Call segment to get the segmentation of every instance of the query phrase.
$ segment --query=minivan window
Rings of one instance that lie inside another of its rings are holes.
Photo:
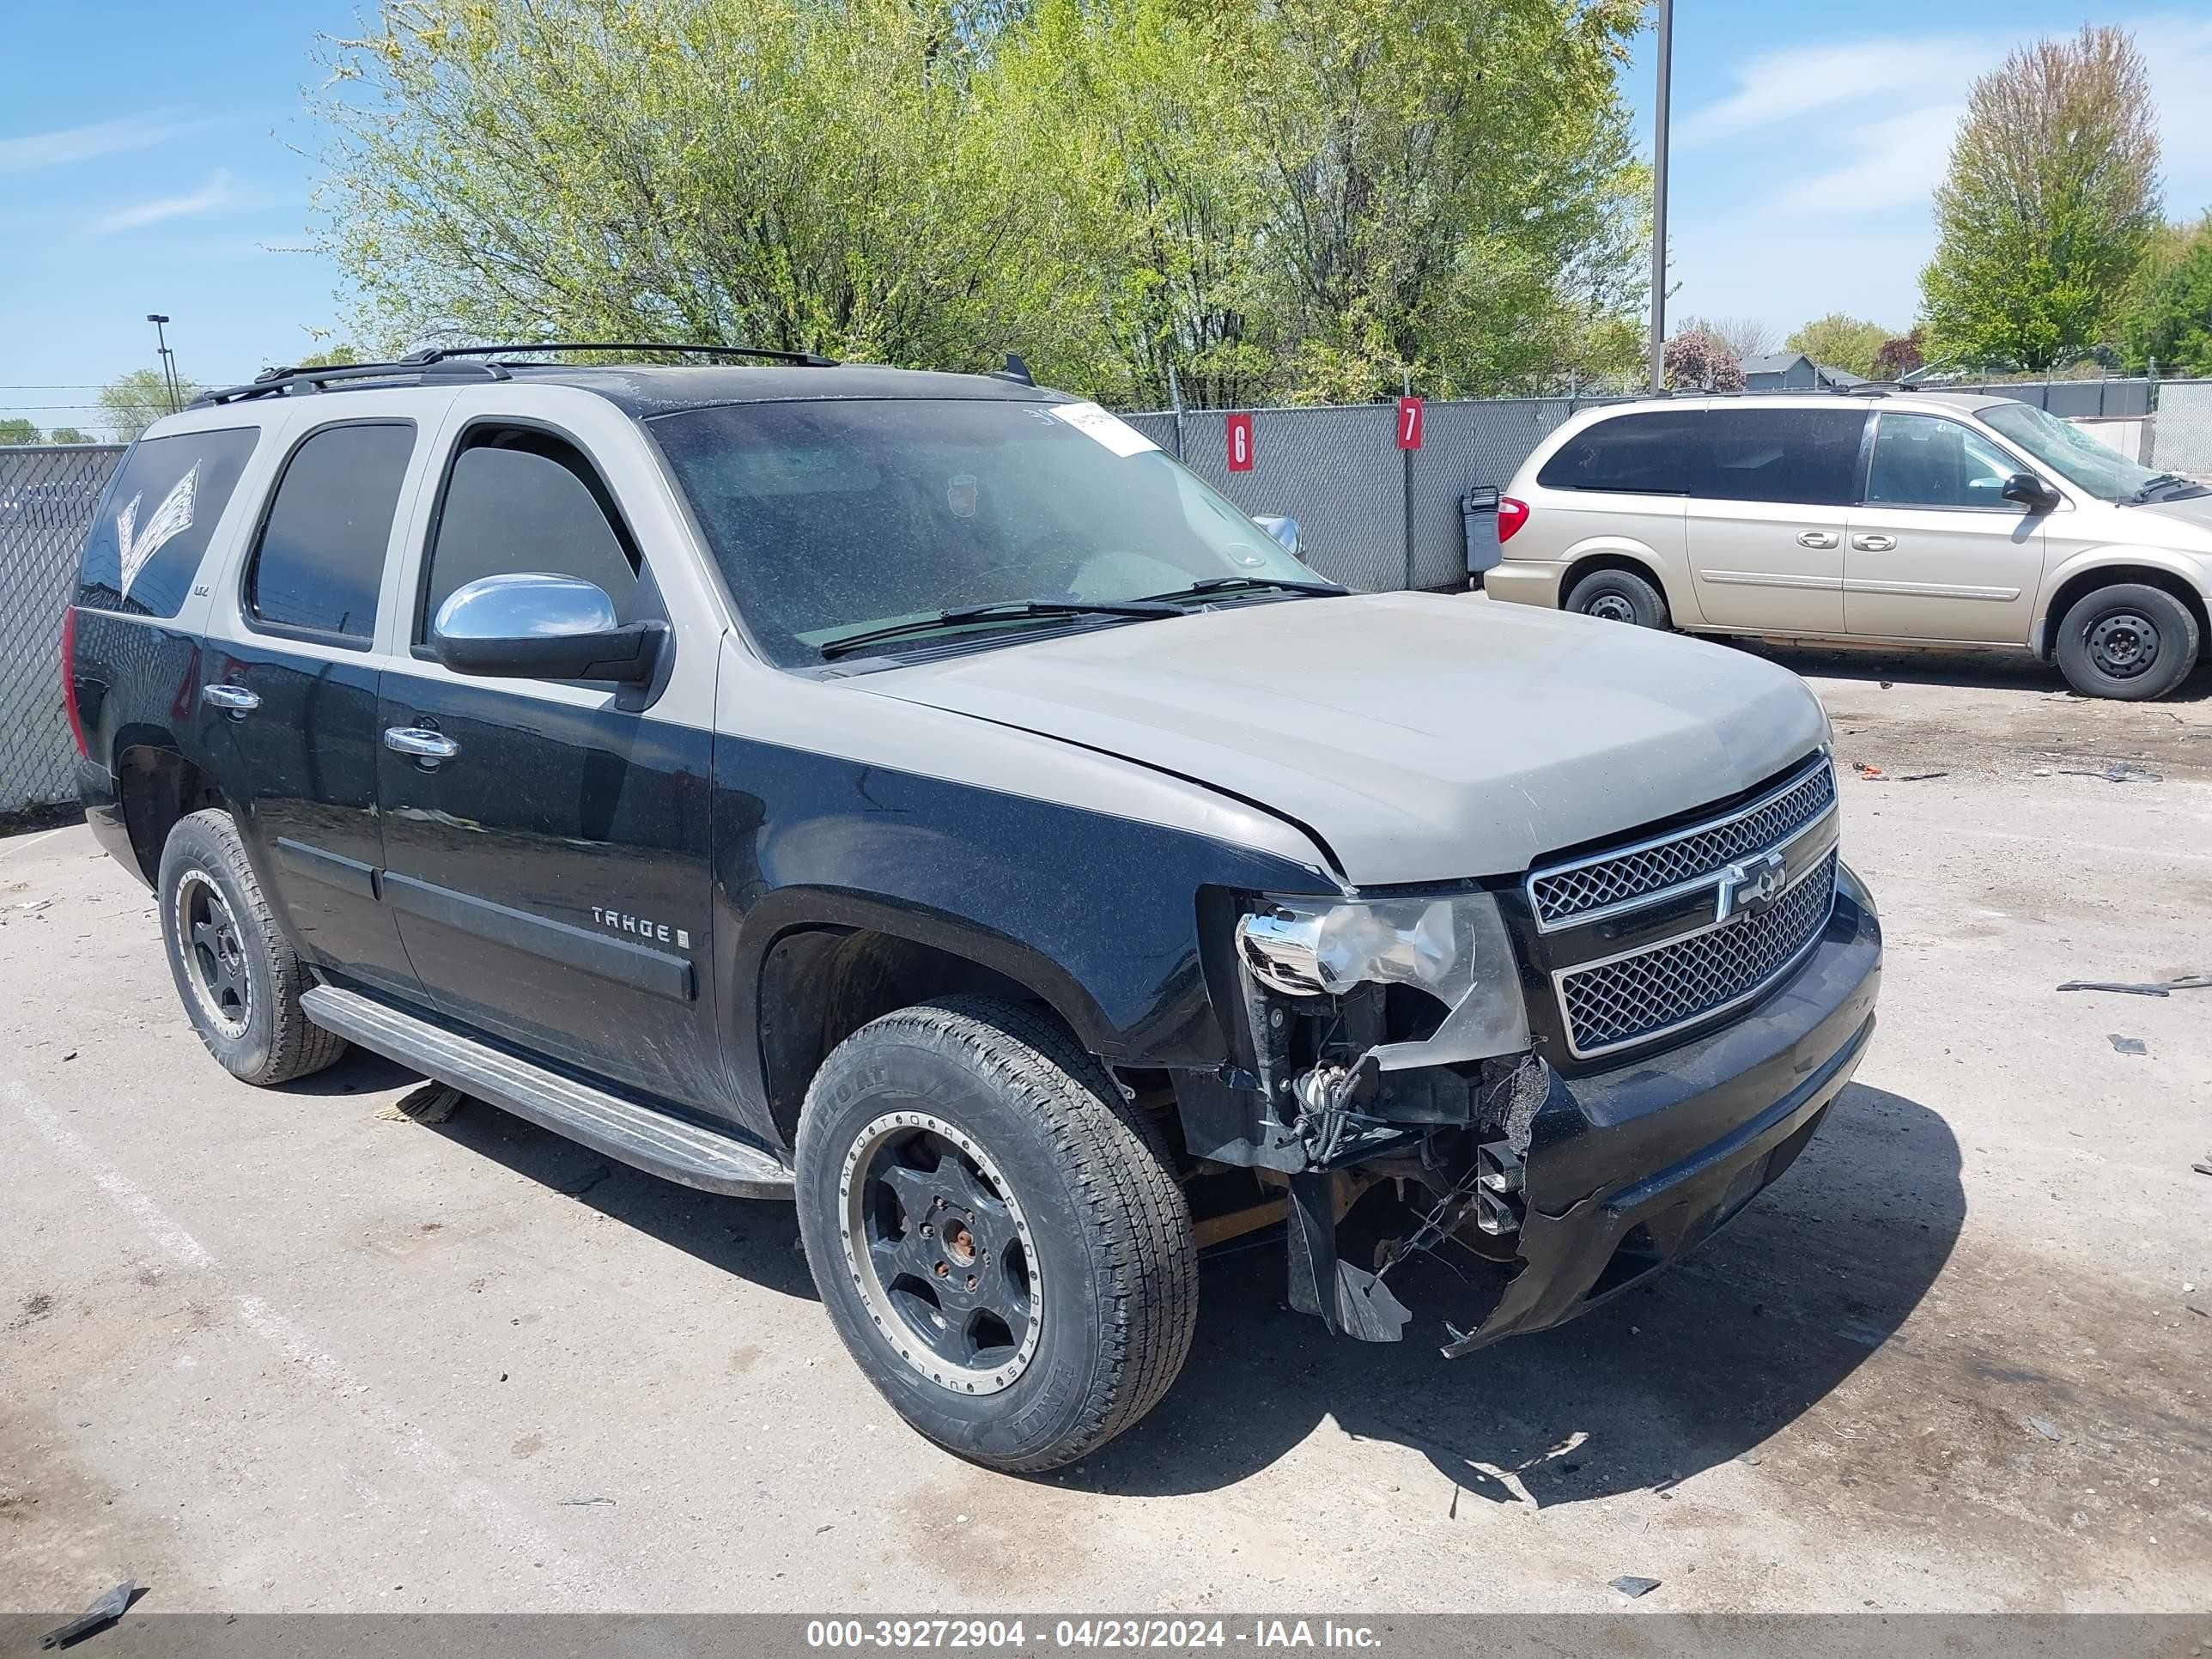
[[[2004,483],[2019,466],[1998,447],[1958,422],[1938,416],[1902,413],[1883,413],[1877,427],[1867,491],[1869,504],[1938,507],[1975,507],[2015,512],[2023,510],[2001,495]]]
[[[167,618],[179,614],[216,526],[260,436],[258,428],[233,428],[142,439],[128,453],[101,494],[83,548],[77,604],[88,607]]]
[[[1847,506],[1854,500],[1860,448],[1867,416],[1863,407],[1828,409],[1765,409],[1748,407],[1709,410],[1704,424],[1711,451],[1709,481],[1700,494],[1710,498],[1803,505]]]
[[[570,443],[536,429],[507,428],[472,431],[449,470],[429,556],[422,603],[417,613],[415,640],[424,641],[441,606],[455,589],[486,576],[526,572],[566,575],[593,582],[609,594],[621,623],[634,620],[638,587],[638,556],[598,475]]]
[[[1267,590],[1267,580],[1310,585],[1322,580],[1245,515],[1139,433],[1094,406],[992,399],[858,399],[718,405],[653,416],[648,423],[690,504],[745,627],[766,655],[786,666],[814,666],[842,639],[971,606],[1123,605],[1154,599],[1167,615],[1176,604],[1288,602],[1290,590]],[[959,625],[995,645],[1061,626],[1121,626],[1136,619],[1060,614],[1049,618]],[[924,632],[913,645],[943,645],[942,633]]]
[[[2033,405],[2009,401],[1975,411],[1984,422],[2029,453],[2033,457],[2089,493],[2108,501],[2133,501],[2202,496],[2205,487],[2172,473],[2157,471],[2125,458],[2084,429]]]
[[[1702,410],[1635,412],[1601,421],[1577,433],[1549,458],[1539,472],[1537,483],[1546,489],[1645,494],[1682,495],[1701,493],[1706,462]]]
[[[359,422],[324,428],[309,436],[293,453],[275,491],[247,574],[245,598],[249,617],[265,627],[366,642],[373,633],[384,565],[401,488],[416,439],[412,422]]]

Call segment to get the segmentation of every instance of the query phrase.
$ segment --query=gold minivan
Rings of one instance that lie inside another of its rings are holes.
[[[2083,695],[2140,700],[2165,695],[2188,676],[2212,621],[2212,486],[2135,464],[2084,430],[2028,404],[1984,393],[1866,392],[1662,398],[1587,410],[1548,434],[1521,467],[1498,507],[1503,561],[1482,577],[1491,597],[1657,628],[1841,643],[2016,649],[2054,661]]]

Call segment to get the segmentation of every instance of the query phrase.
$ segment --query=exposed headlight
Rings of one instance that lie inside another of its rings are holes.
[[[1442,896],[1408,896],[1331,902],[1302,898],[1267,898],[1237,924],[1238,956],[1256,981],[1292,996],[1339,995],[1363,984],[1407,984],[1427,992],[1449,1010],[1440,1027],[1424,1042],[1388,1045],[1374,1052],[1385,1070],[1397,1066],[1454,1063],[1525,1048],[1530,1041],[1510,942],[1492,894],[1477,892]]]

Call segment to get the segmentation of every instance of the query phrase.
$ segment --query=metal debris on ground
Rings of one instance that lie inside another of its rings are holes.
[[[2118,762],[2100,769],[2062,769],[2063,775],[2091,777],[2117,783],[2124,783],[2134,781],[2157,782],[2164,781],[2161,774],[2126,762]]]
[[[136,1581],[125,1579],[88,1606],[80,1615],[42,1636],[40,1648],[49,1650],[69,1645],[119,1619],[127,1609],[138,1587]]]
[[[2142,1039],[2118,1034],[2108,1034],[2108,1040],[2118,1053],[2129,1055],[2146,1055],[2148,1052],[2147,1045]]]
[[[2132,982],[2075,981],[2062,983],[2056,988],[2059,992],[2098,991],[2163,998],[2176,990],[2212,988],[2212,974],[2193,974],[2160,981]]]
[[[1951,774],[1947,770],[1936,770],[1918,773],[1902,775],[1899,781],[1931,781],[1948,777]]]
[[[1631,1599],[1638,1598],[1660,1587],[1661,1581],[1655,1578],[1630,1575],[1624,1575],[1609,1581],[1611,1587]]]
[[[2193,1164],[2192,1168],[2195,1172],[2212,1176],[2212,1152],[2208,1152],[2204,1158]]]
[[[1879,765],[1861,761],[1853,761],[1851,764],[1854,771],[1864,777],[1874,779],[1882,779],[1887,775]]]
[[[616,1506],[616,1500],[609,1497],[599,1496],[586,1498],[565,1498],[558,1500],[560,1505],[579,1507],[604,1506]]]
[[[2055,1443],[2062,1442],[2063,1438],[2062,1431],[2054,1425],[2044,1419],[2031,1416],[2027,1420],[2030,1428],[2046,1439]]]
[[[444,1123],[452,1117],[465,1097],[459,1090],[431,1081],[377,1112],[379,1120],[432,1124]]]

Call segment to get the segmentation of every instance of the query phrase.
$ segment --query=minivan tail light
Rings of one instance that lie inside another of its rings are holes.
[[[1526,503],[1516,498],[1501,497],[1497,508],[1498,540],[1501,544],[1510,541],[1527,522],[1529,515],[1529,508]]]
[[[73,605],[64,610],[60,636],[60,668],[64,705],[70,732],[79,756],[89,758],[89,751],[76,699],[75,667],[77,611]]]

